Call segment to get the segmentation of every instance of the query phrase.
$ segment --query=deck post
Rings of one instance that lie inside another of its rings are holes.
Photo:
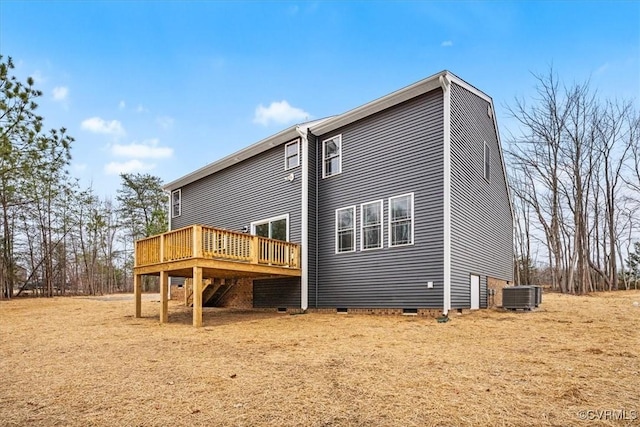
[[[135,311],[135,317],[140,319],[141,315],[141,285],[142,275],[134,274],[134,289]]]
[[[189,284],[191,279],[187,278],[185,278],[183,283],[184,297],[184,304],[185,306],[189,306],[188,299],[189,301],[189,290],[190,286]]]
[[[203,256],[202,251],[202,226],[198,225],[193,225],[193,258],[200,258]]]
[[[259,237],[255,235],[251,236],[250,237],[250,263],[253,264],[258,264],[259,262]]]
[[[193,267],[193,327],[202,327],[203,323],[202,310],[203,303],[202,300],[203,286],[202,267]]]
[[[168,283],[169,285],[168,277],[168,273],[165,271],[160,271],[160,297],[161,301],[160,312],[160,323],[168,323]]]

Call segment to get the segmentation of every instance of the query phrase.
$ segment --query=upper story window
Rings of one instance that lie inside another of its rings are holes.
[[[179,217],[181,214],[181,189],[176,190],[172,191],[171,196],[171,207],[172,217]]]
[[[336,212],[336,253],[355,252],[355,206],[335,210]]]
[[[484,178],[485,180],[490,181],[490,175],[491,153],[489,145],[485,142],[484,143],[484,153],[483,170]]]
[[[300,165],[300,141],[296,140],[285,145],[285,170],[293,169]]]
[[[380,201],[361,204],[361,250],[382,248],[383,244],[382,228],[383,218],[383,203],[381,199]]]
[[[407,245],[413,244],[414,234],[414,193],[389,198],[389,247]]]
[[[341,167],[342,163],[341,158],[341,148],[342,138],[340,134],[329,139],[323,141],[322,147],[323,163],[323,179],[341,173]]]

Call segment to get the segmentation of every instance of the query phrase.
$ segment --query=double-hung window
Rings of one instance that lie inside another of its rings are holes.
[[[361,204],[361,250],[375,249],[383,247],[383,231],[382,227],[383,221],[383,200]]]
[[[336,253],[355,252],[355,241],[356,237],[355,228],[356,219],[355,214],[356,207],[354,206],[336,210],[336,226],[335,230],[336,234]]]
[[[414,194],[410,193],[402,195],[389,198],[389,247],[408,245],[413,244],[414,236]]]
[[[342,161],[342,135],[338,135],[323,141],[322,147],[323,163],[323,178],[325,178],[336,175],[341,173]]]
[[[171,196],[171,212],[172,218],[179,217],[181,214],[181,189],[176,190],[172,191]]]
[[[285,147],[285,170],[293,169],[300,165],[300,141],[296,140],[286,144]]]

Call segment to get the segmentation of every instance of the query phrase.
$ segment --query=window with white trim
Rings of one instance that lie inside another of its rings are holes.
[[[267,219],[254,222],[251,223],[251,233],[254,235],[285,241],[289,241],[289,215],[285,214]]]
[[[338,135],[323,141],[322,147],[323,159],[323,178],[325,178],[336,175],[341,173],[341,167],[342,163],[341,158],[342,135]]]
[[[172,191],[171,196],[171,206],[172,218],[179,217],[181,214],[181,189],[176,190]]]
[[[365,250],[381,248],[383,247],[383,234],[382,230],[383,218],[383,200],[361,204],[361,235],[360,233],[361,250]]]
[[[408,245],[413,244],[414,238],[414,194],[411,193],[389,198],[389,247]]]
[[[285,170],[293,169],[300,165],[300,140],[295,140],[285,145]]]
[[[355,238],[356,240],[355,225],[356,220],[355,214],[356,208],[353,206],[336,210],[336,253],[355,252]]]
[[[484,156],[483,169],[484,179],[488,181],[490,181],[490,169],[491,157],[491,153],[489,145],[485,142],[484,143]]]

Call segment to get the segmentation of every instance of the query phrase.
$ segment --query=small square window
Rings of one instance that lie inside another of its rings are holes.
[[[341,173],[341,168],[342,164],[341,157],[341,148],[342,136],[338,135],[334,137],[323,141],[322,149],[323,153],[323,178],[325,178],[336,175]]]
[[[300,141],[296,140],[285,145],[285,170],[293,169],[300,165]]]
[[[181,189],[177,189],[179,190],[175,190],[171,193],[172,207],[172,217],[179,217],[181,214]]]

